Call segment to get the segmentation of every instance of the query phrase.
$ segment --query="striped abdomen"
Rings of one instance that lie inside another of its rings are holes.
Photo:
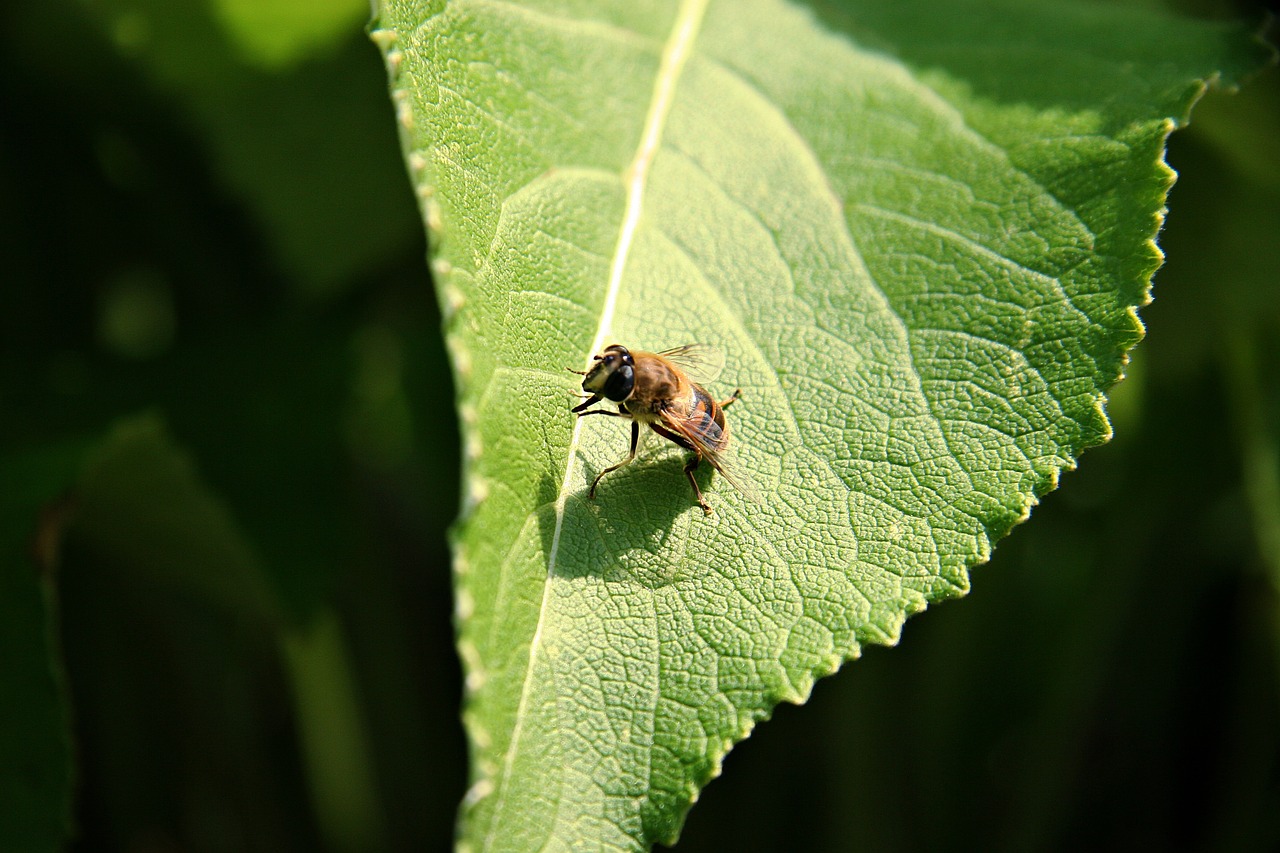
[[[691,432],[699,436],[705,445],[714,452],[722,449],[727,442],[728,437],[722,407],[708,395],[706,391],[694,383],[690,383],[691,387],[689,411],[683,417]]]

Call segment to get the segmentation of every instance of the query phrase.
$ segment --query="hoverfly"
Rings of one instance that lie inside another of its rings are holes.
[[[626,459],[599,472],[588,493],[592,499],[602,477],[635,459],[642,424],[693,454],[683,469],[698,503],[707,516],[714,512],[703,496],[693,473],[704,459],[742,493],[751,498],[753,494],[730,469],[728,449],[729,433],[723,410],[740,398],[741,388],[725,401],[716,402],[699,383],[715,380],[725,364],[719,351],[706,345],[690,344],[654,354],[613,344],[594,356],[594,365],[587,371],[569,370],[585,377],[582,384],[586,400],[571,410],[580,417],[593,414],[627,418],[632,421],[630,451]],[[617,404],[618,411],[588,408],[603,398]]]

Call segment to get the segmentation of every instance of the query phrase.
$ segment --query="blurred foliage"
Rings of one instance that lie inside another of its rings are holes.
[[[0,850],[55,849],[63,833],[76,850],[443,850],[465,779],[445,531],[457,508],[457,429],[418,217],[400,158],[383,66],[347,3],[311,17],[279,3],[54,0],[0,8],[0,349],[0,720]],[[822,682],[804,710],[786,707],[736,750],[690,817],[681,849],[985,849],[1152,848],[1262,850],[1280,847],[1280,623],[1280,472],[1280,290],[1280,165],[1276,146],[1280,77],[1273,69],[1236,97],[1212,97],[1173,141],[1169,159],[1178,172],[1147,338],[1112,404],[1117,440],[1095,451],[974,576],[975,595],[911,621],[899,650],[874,650],[842,676]],[[244,15],[275,15],[275,46],[246,43]]]
[[[59,1],[43,7],[5,6],[0,66],[6,117],[0,128],[0,253],[7,269],[0,293],[0,441],[5,501],[5,653],[24,667],[4,670],[5,696],[24,698],[6,717],[4,745],[26,763],[5,762],[4,801],[26,810],[13,791],[40,790],[45,815],[0,820],[0,850],[50,849],[68,790],[65,734],[59,747],[58,676],[39,647],[41,590],[28,549],[41,505],[47,507],[41,541],[58,542],[54,651],[66,655],[78,777],[72,846],[82,849],[305,850],[421,847],[421,839],[447,840],[464,781],[445,533],[456,507],[457,434],[420,225],[399,155],[382,62],[362,31],[362,9],[328,32],[326,43],[265,71],[215,19],[234,5]]]

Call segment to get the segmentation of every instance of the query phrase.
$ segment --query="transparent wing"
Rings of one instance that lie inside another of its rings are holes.
[[[744,474],[730,443],[726,440],[712,446],[693,420],[680,417],[668,409],[661,414],[660,421],[664,427],[685,439],[695,448],[697,453],[704,459],[739,492],[750,501],[759,504],[763,503],[763,499]]]
[[[674,363],[680,368],[696,383],[702,385],[715,381],[724,369],[726,362],[724,353],[714,346],[697,343],[691,343],[664,351],[655,354]]]

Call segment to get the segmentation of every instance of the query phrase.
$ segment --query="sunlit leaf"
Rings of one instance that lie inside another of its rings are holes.
[[[1172,176],[1161,160],[1165,139],[1214,74],[1259,62],[1241,31],[1086,5],[931,3],[797,4],[768,0],[732,3],[384,2],[372,33],[385,52],[408,161],[432,236],[466,434],[464,516],[455,537],[460,648],[466,668],[474,783],[464,805],[464,843],[483,849],[639,848],[676,839],[685,811],[731,747],[780,701],[804,702],[814,682],[871,643],[895,643],[906,615],[968,590],[968,572],[1090,446],[1109,437],[1103,398],[1142,332],[1136,315],[1161,256],[1153,243]],[[766,500],[753,505],[716,476],[703,479],[716,514],[704,518],[682,476],[683,454],[661,441],[587,497],[594,475],[624,456],[628,430],[609,418],[574,420],[571,373],[609,342],[657,350],[693,341],[715,344],[729,357],[714,394],[744,393],[729,415],[742,472]]]

